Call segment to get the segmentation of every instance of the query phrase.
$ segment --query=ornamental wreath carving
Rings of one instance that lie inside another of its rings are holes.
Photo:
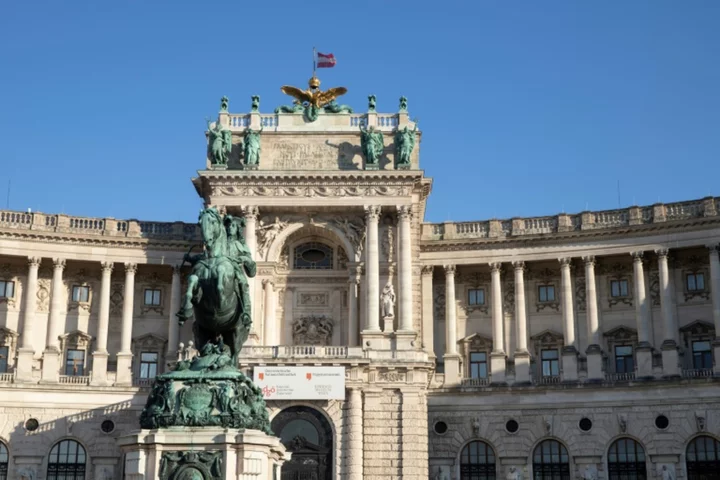
[[[303,316],[293,321],[292,325],[293,337],[293,341],[295,345],[329,345],[332,339],[333,329],[333,321],[329,318],[323,315],[310,315]]]

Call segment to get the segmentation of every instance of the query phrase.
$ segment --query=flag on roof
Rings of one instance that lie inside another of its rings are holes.
[[[324,54],[316,51],[315,56],[316,68],[329,68],[334,67],[336,63],[336,59],[332,53],[328,54]]]

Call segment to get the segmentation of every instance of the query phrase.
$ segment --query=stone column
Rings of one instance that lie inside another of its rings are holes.
[[[637,374],[638,378],[649,378],[653,376],[652,369],[652,348],[650,340],[649,309],[647,303],[647,296],[643,263],[643,252],[632,252],[635,294],[635,311],[638,334],[638,344],[636,348]]]
[[[524,286],[524,275],[525,263],[522,261],[517,261],[513,263],[515,275],[515,304],[517,336],[517,346],[515,354],[515,369],[516,373],[515,382],[521,384],[530,382],[530,355],[527,346],[527,331],[526,306]]]
[[[362,393],[359,387],[349,387],[348,406],[347,412],[348,418],[348,440],[346,461],[348,476],[349,480],[363,480],[363,414]]]
[[[658,257],[659,283],[661,306],[661,313],[663,320],[663,326],[664,340],[661,347],[663,362],[663,376],[679,376],[680,372],[679,367],[679,361],[677,343],[675,339],[677,327],[674,324],[674,318],[672,312],[672,300],[668,262],[668,249],[659,249],[655,251]]]
[[[444,358],[445,368],[445,385],[457,385],[460,381],[460,374],[459,369],[460,357],[457,352],[457,326],[456,307],[455,284],[455,277],[456,269],[455,265],[445,265],[444,268],[446,278],[445,287],[445,294],[446,300],[445,304],[446,310],[446,345]]]
[[[358,318],[358,299],[360,279],[360,268],[358,267],[349,275],[348,284],[348,335],[347,340],[349,348],[358,346],[358,333],[359,329]]]
[[[37,299],[38,270],[42,259],[38,257],[28,257],[28,268],[27,281],[25,286],[22,322],[22,334],[20,347],[17,351],[16,382],[33,382],[33,377],[32,371],[34,351],[33,342],[34,328]]]
[[[176,265],[172,267],[172,279],[170,297],[170,303],[168,315],[168,346],[166,354],[166,364],[170,364],[177,360],[177,351],[180,341],[179,335],[180,327],[178,319],[176,315],[180,308],[182,298],[181,275],[181,265]]]
[[[713,316],[715,331],[715,339],[713,343],[713,348],[715,361],[714,372],[715,375],[720,375],[720,254],[719,256],[720,248],[717,244],[708,246],[709,254],[710,271],[711,281],[711,293]]]
[[[491,285],[493,340],[493,350],[490,355],[491,367],[491,381],[495,384],[504,384],[506,381],[506,354],[504,350],[504,330],[503,303],[501,283],[501,263],[490,263],[491,275]]]
[[[423,350],[426,351],[430,359],[435,360],[434,347],[434,316],[433,293],[433,271],[434,269],[432,265],[427,265],[422,267],[421,274],[421,288],[422,310],[422,336]]]
[[[595,256],[587,256],[582,258],[585,264],[586,286],[586,311],[588,330],[588,347],[586,351],[587,359],[588,380],[593,381],[602,381],[604,377],[602,369],[602,348],[600,344],[600,338],[597,295],[595,272]]]
[[[399,249],[398,255],[399,271],[399,320],[397,336],[398,344],[398,349],[407,349],[412,348],[412,344],[416,336],[416,332],[414,331],[412,309],[413,305],[412,296],[412,253],[411,230],[412,206],[400,206],[396,208],[398,213]]]
[[[59,341],[60,329],[61,312],[63,305],[67,300],[63,283],[63,273],[66,263],[65,259],[59,258],[53,259],[53,272],[50,302],[50,309],[46,335],[46,346],[43,355],[41,383],[55,383],[59,382],[59,375],[61,354]]]
[[[107,385],[107,366],[109,354],[107,348],[109,325],[110,299],[111,287],[111,276],[114,264],[112,262],[101,262],[102,275],[99,304],[98,327],[97,332],[96,349],[93,353],[93,363],[91,385]]]
[[[264,289],[265,297],[264,315],[263,320],[264,324],[263,345],[268,346],[274,346],[279,343],[276,337],[276,321],[275,317],[276,309],[275,307],[276,303],[274,287],[274,282],[270,279],[263,279],[262,284]]]
[[[366,279],[367,283],[366,292],[366,324],[363,333],[363,340],[366,345],[370,341],[370,348],[377,348],[381,342],[379,314],[380,307],[379,304],[380,299],[379,284],[379,265],[378,242],[378,224],[380,213],[380,206],[365,206],[366,220],[366,246],[365,250],[366,260]]]
[[[578,381],[577,354],[574,317],[573,286],[571,272],[572,258],[561,258],[559,261],[561,265],[562,312],[563,320],[564,346],[562,352],[562,375],[564,381]]]
[[[132,354],[131,350],[132,334],[132,328],[134,309],[134,290],[135,274],[137,270],[137,264],[131,263],[125,263],[125,281],[122,323],[121,342],[121,347],[117,357],[117,372],[116,385],[132,385]]]
[[[245,240],[253,259],[257,261],[257,240],[256,227],[259,210],[257,206],[245,206],[242,210],[245,220]],[[257,306],[255,284],[256,286],[255,278],[248,278],[248,288],[251,301],[251,318],[258,318],[257,314],[258,312]],[[249,332],[248,345],[257,345],[259,337],[256,327],[256,322],[252,322],[251,331]]]

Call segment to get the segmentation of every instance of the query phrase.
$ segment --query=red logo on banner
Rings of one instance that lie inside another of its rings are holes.
[[[259,373],[258,376],[259,380],[262,380],[260,381],[264,380],[264,373]]]
[[[269,388],[266,385],[262,390],[263,396],[265,397],[269,397],[276,392],[275,387]]]
[[[307,380],[311,380],[312,378],[312,373],[306,373],[306,378]]]

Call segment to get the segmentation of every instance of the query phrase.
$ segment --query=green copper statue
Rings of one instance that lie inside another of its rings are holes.
[[[258,95],[255,95],[251,96],[251,112],[258,112],[259,110],[260,100],[260,96]]]
[[[302,113],[305,107],[300,102],[295,100],[292,105],[282,105],[276,108],[274,111],[275,114],[282,113]]]
[[[376,110],[376,96],[374,95],[369,95],[368,98],[368,112],[375,112]]]
[[[245,131],[245,135],[243,141],[243,150],[246,166],[257,167],[259,164],[261,148],[261,140],[260,136],[264,127],[263,127],[258,131],[254,131],[248,127]]]
[[[379,163],[379,159],[382,154],[384,147],[384,142],[383,133],[371,126],[367,128],[362,124],[359,126],[361,135],[361,148],[366,160],[366,166],[373,166],[377,167]]]
[[[140,417],[141,428],[153,429],[177,426],[216,426],[255,429],[270,433],[269,419],[262,392],[238,368],[238,357],[252,325],[248,278],[256,275],[256,265],[243,237],[244,222],[230,215],[222,216],[214,207],[201,210],[199,220],[204,246],[204,253],[193,256],[186,254],[185,258],[192,266],[181,308],[177,314],[180,324],[194,316],[193,334],[200,355],[177,363],[171,371],[157,376],[150,395]]]
[[[339,104],[333,99],[332,101],[323,107],[325,113],[337,114],[338,113],[353,113],[353,109],[348,105],[343,104]]]
[[[211,158],[211,163],[214,165],[227,165],[227,160],[232,148],[232,135],[230,131],[220,124],[220,122],[215,122],[215,128],[211,127],[210,119],[206,119],[207,123],[210,148]]]
[[[411,160],[411,155],[415,145],[416,139],[417,123],[412,130],[409,130],[407,126],[397,131],[395,135],[395,152],[396,164],[400,169],[409,168]]]
[[[405,96],[401,96],[399,100],[399,112],[407,112],[407,99]]]
[[[228,112],[229,100],[230,99],[226,96],[223,96],[221,99],[221,106],[220,111],[223,112]]]

